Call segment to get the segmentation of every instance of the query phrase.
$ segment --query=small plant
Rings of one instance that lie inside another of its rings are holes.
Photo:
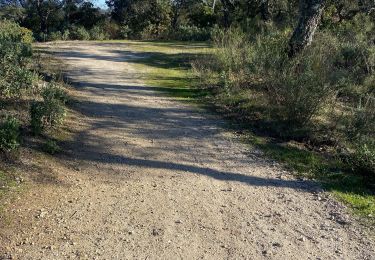
[[[31,121],[30,121],[32,132],[35,134],[40,134],[44,128],[43,123],[44,109],[42,104],[40,103],[42,102],[33,102],[31,105],[30,109],[30,113]]]
[[[50,100],[55,99],[63,103],[64,105],[67,101],[68,103],[68,96],[65,90],[55,84],[51,83],[50,84],[46,86],[42,92],[42,96],[44,100]]]
[[[50,139],[48,140],[44,143],[44,144],[42,148],[45,152],[50,154],[53,155],[60,152],[61,150],[61,149],[57,143],[56,142],[56,141]]]
[[[369,177],[373,180],[375,180],[375,143],[367,142],[363,142],[355,146],[354,152],[349,156],[347,160],[349,165],[352,169],[355,172],[365,176]]]
[[[57,32],[53,32],[48,35],[48,41],[58,41],[62,40],[62,33],[59,31],[55,31]]]
[[[90,40],[90,33],[83,27],[71,27],[69,35],[70,39],[75,40]]]
[[[20,144],[20,122],[15,118],[10,116],[5,119],[5,120],[0,126],[0,149],[4,152],[10,152],[18,148]]]
[[[95,26],[89,31],[90,35],[90,39],[93,40],[105,40],[109,38],[109,35],[105,32],[103,28],[99,26]]]
[[[63,41],[65,41],[69,40],[70,36],[70,31],[69,30],[65,30],[62,34],[62,36],[61,36]]]
[[[210,28],[200,28],[196,26],[180,25],[177,29],[177,30],[170,33],[170,38],[172,38],[176,40],[187,41],[204,41],[209,40],[211,36],[211,32]]]
[[[131,30],[128,25],[122,25],[121,27],[120,25],[119,31],[119,35],[120,39],[127,39],[131,33]]]
[[[30,63],[32,55],[32,49],[31,44],[32,40],[32,36],[30,31],[14,23],[6,21],[0,21],[0,95],[7,98],[11,98],[20,96],[24,90],[31,89],[34,85],[36,76],[33,72],[29,70],[28,66]]]
[[[43,101],[41,102],[34,102],[31,106],[30,111],[31,123],[31,127],[34,134],[39,134],[46,128],[52,128],[57,126],[61,124],[66,114],[65,108],[65,104],[67,100],[67,96],[65,91],[58,87],[54,85],[47,85],[47,86],[42,93]]]

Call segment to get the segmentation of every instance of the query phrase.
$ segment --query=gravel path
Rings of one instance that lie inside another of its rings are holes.
[[[235,135],[224,129],[225,121],[199,109],[156,92],[137,78],[139,74],[128,61],[142,57],[141,53],[132,52],[125,43],[67,43],[48,45],[68,66],[67,74],[76,87],[76,95],[81,101],[75,106],[80,113],[70,121],[75,136],[65,144],[66,153],[53,163],[53,174],[56,178],[55,183],[47,183],[27,192],[28,203],[17,202],[17,213],[26,219],[17,224],[18,232],[8,232],[2,248],[4,258],[27,259],[264,259],[375,259],[374,245],[347,213],[346,209],[323,192],[312,182],[295,179],[276,164],[263,157],[260,152],[241,143]]]

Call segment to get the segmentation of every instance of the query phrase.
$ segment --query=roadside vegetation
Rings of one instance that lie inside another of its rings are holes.
[[[51,75],[47,78],[41,69],[40,63],[40,56],[34,53],[32,46],[33,37],[31,31],[13,22],[7,21],[0,21],[0,91],[1,95],[0,102],[0,149],[2,162],[0,165],[0,194],[11,187],[20,182],[21,177],[17,176],[14,170],[16,163],[22,155],[21,149],[25,146],[30,146],[30,139],[36,139],[42,143],[51,144],[50,136],[53,131],[61,125],[66,113],[65,104],[67,101],[67,95],[60,82]]]

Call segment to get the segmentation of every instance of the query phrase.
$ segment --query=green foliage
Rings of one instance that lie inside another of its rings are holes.
[[[171,23],[171,2],[168,0],[141,0],[133,1],[111,0],[106,2],[111,8],[112,14],[112,18],[121,25],[126,25],[132,30],[128,32],[132,38],[153,39],[164,38],[168,34]]]
[[[36,77],[33,72],[29,70],[28,66],[32,53],[31,45],[32,39],[32,35],[30,31],[12,22],[6,21],[0,21],[0,94],[4,97],[8,98],[21,95],[23,90],[25,90],[33,88],[35,79]]]
[[[51,83],[47,85],[42,92],[42,96],[45,101],[52,100],[56,100],[64,104],[68,102],[68,96],[65,90],[60,87],[55,83]]]
[[[9,116],[0,124],[0,149],[4,152],[10,152],[18,148],[20,144],[20,122],[16,118]]]
[[[206,41],[210,39],[211,35],[211,29],[209,28],[200,28],[196,26],[182,25],[181,25],[176,29],[178,30],[173,30],[171,33],[170,38],[177,40],[184,41]]]
[[[90,34],[84,27],[80,26],[78,27],[72,27],[69,31],[69,38],[72,40],[90,40]]]
[[[61,36],[61,40],[65,41],[70,39],[70,32],[67,28],[62,34]]]
[[[253,50],[254,46],[250,43],[246,34],[237,28],[233,28],[226,30],[215,28],[212,34],[212,39],[216,48],[214,57],[217,62],[215,66],[217,71],[222,74],[225,73],[229,81],[226,81],[226,84],[236,87],[248,82],[248,77],[253,69],[254,52]]]
[[[50,154],[53,155],[60,152],[61,150],[61,149],[56,142],[56,141],[50,139],[48,140],[44,143],[44,144],[42,148],[45,152]]]
[[[362,175],[370,177],[374,182],[375,180],[375,143],[370,141],[371,142],[360,142],[359,144],[355,145],[355,148],[353,152],[348,156],[347,161],[347,162],[354,172],[362,174]]]
[[[103,27],[99,26],[94,26],[89,32],[91,41],[92,40],[104,40],[109,39],[109,35],[104,31]]]
[[[43,102],[34,102],[31,106],[30,111],[31,123],[31,127],[34,134],[40,134],[44,129],[48,128],[52,128],[60,125],[63,121],[66,114],[65,104],[67,101],[67,95],[59,86],[49,84],[42,92]]]
[[[127,39],[131,33],[131,30],[128,25],[123,25],[119,27],[119,32],[118,37],[121,39]]]
[[[63,36],[61,32],[59,31],[55,31],[57,32],[53,32],[48,35],[48,41],[58,41],[63,40]]]
[[[282,34],[281,36],[277,35],[268,35],[260,39],[256,48],[256,56],[255,61],[256,71],[263,80],[267,88],[267,93],[269,97],[269,104],[274,104],[271,115],[276,121],[285,122],[288,128],[297,128],[308,125],[314,117],[318,115],[322,107],[331,99],[338,89],[340,82],[341,70],[334,65],[338,50],[338,42],[332,37],[326,37],[323,35],[317,39],[311,47],[293,59],[289,59],[286,54],[285,49],[287,38]]]
[[[358,105],[352,108],[352,112],[347,116],[346,131],[347,136],[351,140],[356,140],[360,139],[364,137],[372,136],[374,139],[375,119],[375,98],[373,94],[369,93],[361,93],[364,97],[359,99]]]
[[[373,40],[367,31],[356,33],[357,22],[353,21],[350,26],[346,24],[344,29],[340,27],[340,33],[333,33],[329,31],[318,32],[312,44],[293,59],[288,57],[286,49],[291,30],[269,29],[264,33],[255,37],[243,33],[240,29],[214,30],[212,36],[215,47],[212,57],[201,59],[193,63],[194,71],[206,88],[207,83],[214,87],[215,102],[235,114],[235,117],[266,133],[279,138],[299,141],[308,140],[315,145],[324,144],[336,145],[353,151],[349,160],[344,161],[357,173],[367,172],[366,177],[373,175],[373,147],[375,123],[375,100],[374,96],[375,76],[375,49]],[[288,157],[286,150],[280,149],[284,155]],[[335,147],[329,147],[329,151],[336,151]],[[292,157],[303,158],[300,153]],[[347,35],[356,35],[349,40]]]

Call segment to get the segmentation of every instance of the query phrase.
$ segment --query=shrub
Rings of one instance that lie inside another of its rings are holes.
[[[200,28],[196,26],[182,25],[180,25],[177,29],[177,30],[171,32],[170,34],[170,38],[177,40],[184,41],[205,41],[209,40],[211,36],[211,32],[210,28]]]
[[[375,126],[375,104],[373,91],[375,82],[375,45],[365,37],[355,37],[351,40],[344,40],[326,32],[320,32],[316,34],[312,45],[291,60],[287,55],[286,49],[291,31],[275,29],[270,26],[265,33],[254,36],[245,34],[242,30],[231,28],[225,31],[215,28],[211,31],[212,40],[215,47],[211,57],[193,62],[193,69],[203,84],[217,86],[218,101],[225,105],[229,106],[249,118],[262,119],[265,127],[270,130],[270,126],[274,133],[281,131],[291,137],[300,138],[300,133],[305,135],[320,129],[325,129],[327,137],[343,138],[348,137],[352,141],[360,137],[371,135]]]
[[[90,35],[90,39],[93,40],[104,40],[109,39],[109,36],[104,30],[101,26],[95,26],[89,31]]]
[[[62,34],[62,40],[65,41],[69,40],[70,36],[70,31],[69,30],[65,30]]]
[[[56,100],[64,104],[68,102],[68,96],[66,91],[54,83],[49,83],[51,84],[47,85],[42,92],[42,96],[44,100],[45,101],[52,100]]]
[[[0,124],[0,149],[4,152],[9,152],[18,148],[20,144],[20,123],[16,118],[8,116],[5,120],[5,121]]]
[[[316,39],[313,45],[293,59],[288,58],[285,51],[286,39],[285,35],[277,35],[273,36],[267,36],[261,39],[256,48],[256,57],[254,58],[257,73],[263,79],[268,90],[269,104],[274,104],[271,115],[278,121],[287,123],[288,128],[298,128],[306,125],[310,123],[312,118],[317,115],[339,88],[341,71],[334,64],[338,49],[338,44],[335,38],[322,35]]]
[[[13,97],[21,95],[22,90],[31,89],[34,85],[36,75],[28,69],[28,65],[31,59],[32,53],[31,43],[32,39],[31,32],[26,29],[21,27],[14,23],[6,21],[1,21],[0,24],[0,94],[4,97]]]
[[[48,142],[45,142],[42,148],[43,150],[44,151],[52,155],[53,155],[61,151],[61,149],[56,142],[56,141],[50,139],[48,140],[46,141]]]
[[[131,30],[128,25],[123,25],[119,27],[119,31],[118,36],[120,39],[127,39],[131,33]]]
[[[354,152],[350,155],[348,159],[348,163],[355,172],[370,177],[374,180],[375,180],[375,143],[371,142],[366,142],[368,143],[361,142],[361,143],[355,146]]]
[[[109,39],[122,39],[121,30],[120,26],[116,23],[108,20],[105,20],[102,25],[101,25],[104,31],[108,36]]]
[[[64,104],[65,104],[67,100],[67,96],[65,92],[60,88],[56,86],[52,85],[48,85],[44,90],[42,94],[43,100],[42,102],[34,102],[31,106],[30,111],[31,123],[31,127],[34,134],[40,134],[44,129],[48,128],[52,128],[58,126],[62,123],[66,113]]]
[[[69,36],[71,40],[90,40],[90,33],[83,27],[73,27],[70,29],[70,33]]]
[[[48,35],[48,41],[59,41],[63,39],[63,36],[61,32],[59,31],[55,31],[57,32],[53,32]]]
[[[226,31],[216,29],[213,33],[212,38],[215,46],[217,47],[215,51],[215,58],[217,61],[216,70],[220,70],[220,73],[225,72],[230,80],[229,85],[236,87],[249,83],[249,76],[253,70],[254,50],[254,46],[248,39],[247,35],[239,29],[235,28],[232,28]]]
[[[162,24],[150,24],[145,27],[140,32],[133,36],[137,37],[136,38],[140,37],[142,39],[146,40],[159,39],[163,39],[167,38],[169,28],[166,26]]]

